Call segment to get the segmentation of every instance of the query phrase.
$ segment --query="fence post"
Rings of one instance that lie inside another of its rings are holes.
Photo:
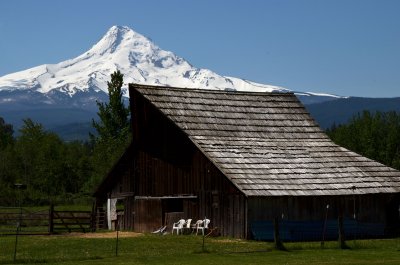
[[[90,226],[91,232],[95,232],[96,230],[96,220],[97,204],[95,200],[92,205],[91,218],[90,222]]]
[[[52,204],[50,205],[49,214],[49,233],[52,234],[54,233],[54,204]]]

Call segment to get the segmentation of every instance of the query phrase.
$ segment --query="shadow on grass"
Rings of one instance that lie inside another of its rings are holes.
[[[272,252],[272,251],[267,249],[265,250],[255,250],[243,251],[239,251],[225,252],[228,254],[244,254],[259,253],[263,253]]]
[[[53,264],[59,262],[70,262],[77,261],[94,260],[98,260],[103,259],[103,257],[95,256],[94,257],[82,258],[62,259],[37,259],[33,258],[29,259],[30,258],[24,259],[18,259],[14,262],[13,260],[5,261],[0,261],[0,264],[44,264],[51,263]]]
[[[258,250],[253,250],[237,251],[233,251],[221,252],[211,251],[207,249],[203,250],[193,251],[193,254],[245,254],[258,253],[262,253],[271,252],[271,250],[270,249]]]
[[[15,262],[11,260],[9,261],[0,261],[0,264],[39,264],[48,263],[48,261],[44,259],[17,259]]]
[[[208,254],[215,253],[211,251],[205,248],[206,249],[197,250],[193,251],[193,254]]]

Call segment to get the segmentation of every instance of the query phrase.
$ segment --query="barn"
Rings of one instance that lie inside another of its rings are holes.
[[[100,185],[95,192],[97,212],[107,211],[105,220],[99,220],[99,225],[107,223],[110,228],[117,219],[121,228],[141,232],[151,232],[165,224],[169,225],[181,218],[201,219],[207,217],[220,235],[241,238],[268,239],[270,222],[277,218],[286,224],[286,237],[300,235],[300,239],[312,239],[312,234],[321,234],[322,225],[329,230],[329,222],[340,216],[363,231],[375,231],[373,235],[389,235],[399,230],[400,192],[400,172],[334,144],[319,127],[293,93],[264,93],[203,90],[130,84],[129,88],[133,135],[131,144]],[[115,209],[124,209],[117,214]]]

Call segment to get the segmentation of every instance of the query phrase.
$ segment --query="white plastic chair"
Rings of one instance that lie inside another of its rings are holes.
[[[164,226],[152,232],[154,234],[163,234],[165,231],[167,227],[168,226]]]
[[[192,219],[187,219],[184,225],[183,230],[183,231],[187,230],[190,231],[191,229],[191,223]]]
[[[206,228],[207,230],[210,223],[210,220],[209,219],[206,219],[202,220],[198,220],[200,221],[197,227],[196,235],[197,235],[199,230],[203,231],[202,232],[202,235],[204,235],[204,230],[205,232]]]
[[[182,234],[183,225],[187,222],[183,219],[180,219],[178,222],[174,223],[173,222],[172,235],[174,232],[175,229],[178,236],[181,231]]]
[[[194,233],[195,229],[196,231],[197,229],[203,222],[203,220],[197,220],[196,223],[192,224],[191,229],[192,229],[192,233]]]

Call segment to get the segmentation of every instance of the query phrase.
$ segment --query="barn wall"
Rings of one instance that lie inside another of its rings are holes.
[[[390,225],[399,221],[398,217],[398,213],[393,205],[398,205],[399,197],[389,194],[373,194],[369,195],[341,196],[325,196],[281,197],[254,197],[248,199],[248,217],[249,227],[253,221],[273,220],[276,217],[282,218],[286,220],[303,221],[315,221],[324,220],[328,203],[329,204],[328,215],[328,219],[337,219],[340,210],[342,209],[344,218],[353,218],[355,212],[357,220],[361,222],[378,223],[382,223]]]
[[[156,109],[139,94],[134,94],[131,98],[131,104],[134,108],[132,118],[134,135],[133,142],[136,148],[132,155],[132,162],[130,175],[133,180],[133,189],[135,196],[150,196],[155,197],[170,196],[193,195],[198,198],[194,200],[184,200],[183,214],[188,218],[192,218],[194,222],[205,217],[211,219],[211,227],[218,227],[218,231],[224,236],[245,237],[245,197],[204,155],[176,125]],[[147,232],[154,231],[152,226],[147,226],[142,222],[149,222],[138,216],[143,212],[140,203],[135,203],[135,220],[134,229],[139,232],[145,228]],[[165,219],[165,210],[162,203],[161,208],[153,207],[150,211],[161,211],[164,215],[161,219]]]
[[[183,212],[184,218],[192,218],[194,223],[196,219],[203,219],[205,216],[211,220],[211,227],[218,227],[218,232],[225,236],[241,237],[245,237],[245,197],[221,174],[219,170],[204,157],[201,153],[197,151],[193,153],[191,161],[188,165],[181,166],[177,166],[145,152],[141,151],[137,155],[137,163],[138,167],[135,174],[137,193],[138,196],[148,196],[159,197],[166,196],[193,195],[198,198],[190,200],[183,200]],[[136,223],[142,221],[135,217],[135,231],[142,229],[143,225],[139,224],[137,230]],[[135,207],[135,214],[140,216],[141,210]],[[160,211],[160,208],[153,208],[152,211]],[[148,232],[153,231],[154,224],[151,229],[146,231]],[[154,227],[159,227],[160,222]],[[166,212],[162,208],[161,211]]]

